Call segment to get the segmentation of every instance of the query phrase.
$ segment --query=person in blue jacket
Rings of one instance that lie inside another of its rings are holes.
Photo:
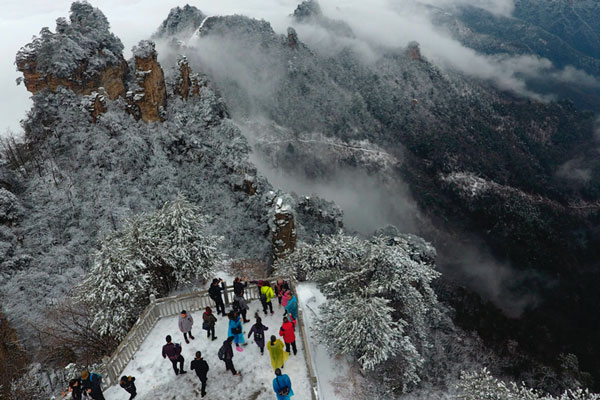
[[[232,310],[228,315],[229,320],[228,331],[228,337],[234,337],[234,342],[239,351],[243,350],[238,346],[241,344],[246,345],[243,330],[241,319],[239,315]]]
[[[288,301],[285,307],[286,313],[288,313],[292,315],[295,320],[297,320],[298,313],[297,304],[297,300],[295,296],[290,292],[288,295]]]
[[[277,400],[289,400],[294,394],[292,388],[291,381],[287,374],[282,374],[280,369],[278,367],[275,371],[276,376],[273,381],[273,389],[277,396]]]

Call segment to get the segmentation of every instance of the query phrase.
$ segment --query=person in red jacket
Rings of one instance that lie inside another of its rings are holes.
[[[283,337],[285,344],[287,353],[290,353],[290,346],[292,347],[294,355],[298,354],[297,353],[296,341],[295,330],[295,326],[296,322],[290,314],[288,320],[288,316],[283,318],[283,323],[278,334]]]

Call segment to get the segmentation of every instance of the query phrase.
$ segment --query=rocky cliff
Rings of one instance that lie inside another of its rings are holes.
[[[127,66],[122,54],[123,46],[120,40],[109,31],[109,25],[104,15],[89,4],[75,2],[71,7],[70,19],[61,18],[57,20],[56,32],[52,32],[47,28],[43,28],[40,35],[18,52],[16,58],[17,69],[23,73],[23,80],[28,90],[33,93],[46,89],[55,92],[60,86],[68,88],[79,94],[88,95],[102,87],[112,100],[125,94],[125,87],[124,83]]]
[[[135,65],[135,81],[134,90],[128,92],[128,99],[131,104],[131,112],[137,118],[149,122],[163,121],[167,97],[163,70],[157,60],[157,54],[154,43],[150,41],[141,41],[138,45],[133,48],[133,52]]]

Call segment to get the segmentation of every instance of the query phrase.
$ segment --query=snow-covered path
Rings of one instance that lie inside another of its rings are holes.
[[[264,334],[267,339],[273,334],[279,338],[278,332],[281,325],[284,311],[275,300],[273,307],[276,314],[265,316],[259,301],[249,302],[248,318],[252,321],[244,324],[244,332],[248,345],[243,347],[244,352],[237,352],[234,345],[234,365],[242,376],[234,376],[225,369],[224,363],[218,359],[217,353],[227,334],[227,317],[219,318],[215,331],[218,339],[214,341],[207,340],[206,331],[202,331],[202,312],[193,312],[194,324],[192,331],[195,338],[187,345],[178,329],[177,320],[178,316],[167,317],[158,321],[134,357],[124,370],[123,375],[135,376],[138,393],[136,400],[180,400],[200,398],[200,382],[196,375],[189,367],[196,351],[201,351],[210,368],[208,375],[206,399],[225,400],[271,400],[276,398],[272,388],[272,382],[274,375],[267,349],[265,347],[265,355],[261,356],[260,351],[252,339],[247,340],[247,333],[255,321],[254,315],[257,310],[265,325],[270,329]],[[291,400],[311,400],[311,395],[302,342],[298,328],[296,332],[298,352],[297,356],[291,355],[282,372],[290,376],[295,395]],[[188,374],[176,376],[168,359],[163,359],[161,353],[167,335],[172,335],[174,343],[182,343],[182,354],[185,359],[184,366]],[[106,390],[105,395],[107,400],[128,400],[130,395],[117,385]]]
[[[360,389],[361,383],[351,371],[352,362],[347,357],[341,356],[332,356],[329,352],[325,345],[320,342],[315,333],[307,329],[307,338],[313,363],[314,372],[318,380],[318,391],[321,400],[349,400],[359,398],[363,398],[360,393]],[[320,314],[319,306],[326,302],[326,298],[317,287],[315,283],[309,282],[299,283],[296,289],[297,293],[303,312],[305,326],[309,327],[314,325]]]

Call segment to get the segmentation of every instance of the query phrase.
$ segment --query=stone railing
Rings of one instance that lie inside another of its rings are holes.
[[[319,400],[318,385],[317,379],[314,370],[313,363],[310,351],[307,332],[304,324],[303,309],[300,304],[296,288],[298,283],[294,281],[291,285],[291,289],[296,296],[298,304],[298,318],[297,325],[299,328],[301,335],[305,358],[308,373],[308,377],[311,388],[311,396],[312,400]]]
[[[104,388],[118,384],[122,372],[138,350],[145,339],[160,318],[177,315],[184,309],[190,312],[202,310],[208,306],[214,307],[214,301],[210,298],[207,290],[203,290],[157,299],[151,294],[149,304],[123,340],[105,363],[103,374],[103,384]],[[317,379],[315,375],[310,351],[306,329],[304,325],[302,307],[298,302],[298,326],[301,334],[311,390],[312,400],[319,400],[317,385]],[[251,283],[244,291],[244,298],[249,301],[259,299],[260,295],[257,285]],[[234,295],[233,288],[225,285],[223,298],[226,305],[232,303]],[[291,290],[296,293],[294,283]]]

